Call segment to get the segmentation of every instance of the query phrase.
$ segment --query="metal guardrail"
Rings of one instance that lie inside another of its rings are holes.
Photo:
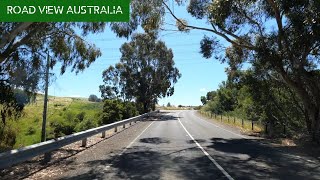
[[[106,137],[105,136],[105,131],[115,128],[115,131],[117,131],[117,127],[122,125],[124,128],[126,124],[134,122],[144,117],[149,116],[155,113],[159,112],[159,110],[151,112],[143,114],[138,116],[106,125],[80,132],[70,135],[47,141],[32,145],[13,150],[5,152],[0,154],[0,169],[7,168],[11,166],[28,160],[32,158],[52,151],[58,149],[62,147],[78,141],[82,141],[82,146],[86,146],[87,138],[102,132],[102,138]]]

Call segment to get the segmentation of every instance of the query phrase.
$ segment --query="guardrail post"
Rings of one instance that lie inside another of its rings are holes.
[[[101,138],[105,138],[106,134],[105,130],[104,132],[103,130]]]
[[[125,128],[125,124],[123,124],[123,128]]]
[[[52,155],[51,152],[48,152],[44,154],[42,162],[41,162],[43,165],[48,163],[49,162],[50,162],[52,156],[50,155]]]
[[[131,127],[131,122],[129,124]]]
[[[116,125],[114,132],[115,132],[119,131],[117,130],[117,126]]]
[[[82,144],[81,147],[86,147],[87,143],[87,138],[85,138],[82,140]]]

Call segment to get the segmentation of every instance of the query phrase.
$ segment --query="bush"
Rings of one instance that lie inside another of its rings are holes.
[[[138,115],[139,113],[134,102],[123,102],[123,119],[125,119],[133,117]]]
[[[102,100],[98,100],[100,99],[95,95],[91,94],[88,99],[88,101],[95,102],[99,102]]]
[[[131,102],[122,102],[121,100],[117,100],[113,99],[113,100],[108,99],[104,101],[103,111],[100,116],[100,124],[107,124],[115,122],[120,120],[129,118],[135,116],[139,114],[135,103]]]
[[[29,103],[30,101],[30,97],[26,94],[27,93],[21,90],[17,89],[14,91],[14,95],[17,103],[18,104],[23,106]]]
[[[78,124],[77,124],[75,128],[76,132],[79,132],[93,128],[98,126],[96,122],[91,119],[86,119],[84,120]]]
[[[14,145],[16,142],[16,131],[10,126],[4,126],[2,123],[0,126],[0,150],[3,149],[7,149],[7,148],[11,149]]]
[[[34,127],[29,127],[27,130],[26,135],[31,135],[35,134],[36,130]]]
[[[65,135],[69,135],[75,132],[75,123],[69,122],[65,120],[61,119],[57,119],[50,123],[51,128],[53,128],[54,137],[57,138]]]
[[[117,121],[122,120],[123,116],[123,107],[124,109],[122,102],[119,100],[110,100],[108,99],[104,101],[103,111],[101,115],[101,124],[109,124]]]
[[[81,112],[77,114],[76,117],[81,123],[83,120],[84,120],[86,112],[85,114],[85,112]]]

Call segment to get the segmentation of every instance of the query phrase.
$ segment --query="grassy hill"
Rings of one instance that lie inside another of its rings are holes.
[[[95,102],[90,102],[86,99],[82,98],[56,97],[50,96],[48,103],[47,126],[47,138],[49,139],[54,137],[53,130],[51,126],[53,122],[60,122],[69,121],[67,122],[74,121],[81,114],[86,119],[97,122],[97,114],[102,111],[103,104]],[[40,142],[42,121],[43,105],[43,95],[38,95],[36,101],[32,103],[25,106],[22,116],[16,121],[12,121],[10,125],[15,129],[16,133],[16,142],[13,148],[18,148]]]

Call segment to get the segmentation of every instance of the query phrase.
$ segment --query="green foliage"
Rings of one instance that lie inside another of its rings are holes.
[[[35,134],[36,130],[34,127],[29,127],[26,133],[26,135],[31,135]]]
[[[57,119],[51,122],[50,121],[50,126],[53,130],[54,139],[65,135],[69,135],[75,132],[75,128],[76,124],[74,121],[66,120],[59,118],[61,119]]]
[[[164,42],[156,40],[153,36],[146,34],[135,34],[131,39],[131,41],[122,45],[120,50],[122,54],[122,56],[119,63],[114,66],[111,66],[103,72],[103,77],[104,85],[99,86],[103,98],[107,99],[120,98],[127,101],[136,100],[136,103],[143,105],[143,113],[147,112],[154,108],[158,98],[174,95],[174,88],[173,86],[181,76],[177,68],[174,67],[173,55],[172,50],[167,48]]]
[[[90,22],[86,23],[73,23],[68,22],[46,23],[26,22],[22,23],[4,22],[0,22],[0,34],[1,38],[0,49],[0,108],[1,118],[3,122],[9,117],[22,111],[24,105],[28,103],[31,96],[41,88],[42,78],[47,60],[47,53],[51,56],[50,68],[53,69],[54,66],[61,65],[61,75],[65,72],[68,67],[77,73],[85,69],[101,55],[100,50],[92,44],[85,41],[83,37],[91,33],[96,33],[104,30],[106,23],[94,23]],[[24,94],[20,89],[30,93]]]
[[[205,96],[201,96],[200,99],[203,105],[205,105],[207,102],[207,100]]]
[[[101,124],[109,124],[117,121],[122,120],[123,116],[122,111],[123,113],[123,105],[121,101],[116,99],[112,100],[107,99],[107,100],[104,101],[103,111],[101,115]]]
[[[135,103],[133,102],[123,102],[123,119],[126,119],[139,115],[139,111],[138,111]]]
[[[17,133],[13,128],[12,126],[8,125],[5,126],[4,124],[0,123],[0,151],[7,149],[9,149],[13,147],[16,142],[16,139]]]
[[[84,120],[86,112],[85,114],[85,112],[81,112],[77,114],[76,117],[81,123],[83,120]]]
[[[88,118],[84,120],[77,124],[75,127],[76,132],[80,132],[86,130],[97,127],[98,126],[97,122],[91,119]]]
[[[95,102],[100,102],[101,100],[95,95],[91,94],[88,99],[88,101]]]
[[[100,116],[100,124],[109,124],[120,120],[125,119],[138,115],[138,111],[136,106],[135,103],[131,102],[124,102],[118,99],[106,99],[104,102],[103,111]]]
[[[237,73],[237,77],[233,79],[231,78],[226,82],[222,83],[217,91],[213,99],[207,102],[207,104],[201,109],[204,111],[220,114],[231,115],[235,117],[261,122],[262,124],[269,123],[270,135],[274,136],[278,136],[282,135],[284,124],[287,129],[286,135],[293,135],[298,132],[302,133],[306,131],[305,126],[302,105],[301,101],[299,101],[295,94],[287,87],[276,81],[271,78],[269,79],[265,77],[258,76],[251,70],[240,72]]]

